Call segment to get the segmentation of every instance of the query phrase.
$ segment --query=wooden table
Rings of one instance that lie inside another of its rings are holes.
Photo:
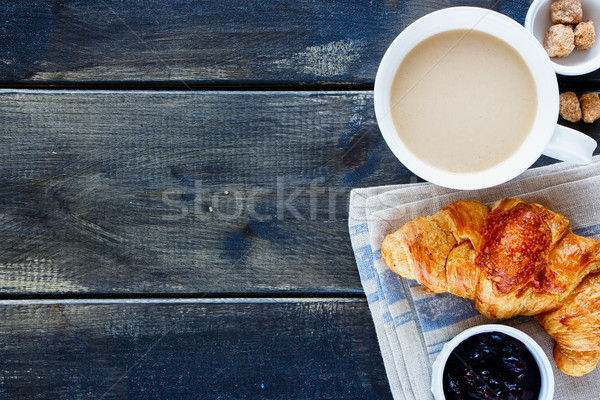
[[[0,399],[391,399],[373,325],[350,246],[347,225],[348,194],[351,188],[418,181],[391,154],[377,129],[372,100],[373,80],[381,57],[393,38],[415,19],[437,9],[458,4],[492,8],[523,22],[529,1],[403,1],[231,0],[209,1],[175,0],[136,1],[132,0],[3,0],[0,4],[0,149]],[[600,72],[581,77],[559,79],[561,90],[599,91]],[[600,140],[599,125],[579,123],[574,126]],[[552,162],[542,157],[535,165]]]

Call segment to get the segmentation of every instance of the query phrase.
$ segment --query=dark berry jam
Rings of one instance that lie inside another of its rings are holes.
[[[450,355],[446,363],[443,376],[443,383],[444,393],[447,400],[478,400],[482,399],[523,400],[531,400],[538,399],[541,386],[540,370],[532,354],[522,342],[501,332],[485,332],[473,336],[459,344]]]

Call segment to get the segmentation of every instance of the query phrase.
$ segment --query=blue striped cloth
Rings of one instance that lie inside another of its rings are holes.
[[[494,322],[480,315],[471,301],[448,294],[429,294],[417,282],[398,277],[381,260],[381,243],[384,237],[418,216],[431,215],[450,202],[462,199],[474,199],[488,204],[505,197],[518,197],[526,201],[539,203],[568,217],[572,228],[578,234],[600,238],[600,157],[596,155],[590,165],[579,166],[563,163],[528,170],[518,178],[497,187],[476,191],[456,191],[425,183],[356,189],[351,192],[349,208],[349,232],[358,270],[372,316],[391,390],[395,399],[432,399],[430,391],[431,364],[445,343],[461,331],[475,325]],[[600,368],[586,376],[577,378],[570,377],[556,370],[555,399],[593,399],[600,389]],[[551,362],[553,342],[537,323],[530,317],[519,317],[501,322],[520,329],[534,338],[546,352]]]

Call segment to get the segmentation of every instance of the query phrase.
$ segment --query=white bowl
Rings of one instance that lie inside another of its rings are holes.
[[[575,50],[568,56],[564,58],[551,58],[551,62],[556,72],[562,75],[580,75],[592,72],[600,67],[600,45],[597,38],[594,46],[588,50]],[[555,0],[534,0],[531,5],[526,16],[524,27],[542,44],[547,30],[552,24],[550,16],[550,5]],[[600,29],[600,1],[596,0],[582,0],[583,16],[583,21],[590,20],[594,21],[596,30]]]
[[[542,349],[530,336],[519,330],[505,325],[497,324],[487,324],[473,327],[462,332],[445,344],[432,367],[432,381],[431,390],[436,400],[445,400],[443,388],[443,374],[447,359],[455,348],[466,339],[477,334],[485,332],[500,332],[519,340],[526,346],[533,356],[539,367],[541,379],[541,386],[540,393],[538,397],[539,400],[552,400],[554,392],[554,377],[551,365],[546,355]]]

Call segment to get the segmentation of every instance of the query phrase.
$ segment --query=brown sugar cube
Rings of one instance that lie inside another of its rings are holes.
[[[582,21],[583,13],[581,2],[581,0],[557,0],[552,3],[550,9],[550,13],[551,19],[554,24],[576,24]]]
[[[594,45],[595,41],[595,33],[594,22],[590,20],[581,22],[575,26],[574,33],[574,42],[576,50],[588,50]]]
[[[589,93],[587,94],[582,94],[579,99],[581,104],[582,114],[584,122],[591,123],[597,120],[600,116],[600,99],[597,93]]]
[[[560,95],[560,115],[566,120],[572,122],[578,122],[582,117],[582,113],[579,100],[577,96],[574,92],[566,92],[561,94]]]
[[[543,46],[550,57],[566,57],[572,52],[575,46],[574,43],[574,34],[572,25],[557,24],[550,27],[545,34]]]

